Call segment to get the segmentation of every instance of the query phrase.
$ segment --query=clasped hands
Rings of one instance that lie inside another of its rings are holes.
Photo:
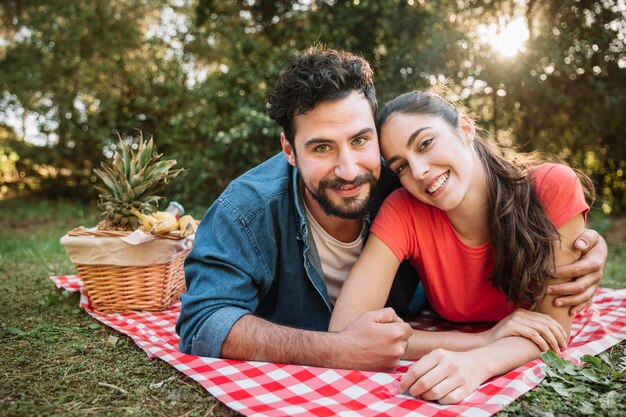
[[[401,378],[399,392],[445,404],[456,403],[473,391],[483,382],[490,377],[487,364],[490,358],[486,357],[476,348],[464,351],[456,351],[438,348],[423,356],[413,364]],[[345,353],[352,352],[351,360],[353,368],[365,370],[391,372],[397,368],[401,359],[406,357],[407,349],[413,330],[410,325],[397,316],[391,307],[368,312],[359,317],[342,331],[351,348],[341,350]],[[543,351],[550,349],[558,352],[567,346],[568,337],[560,324],[548,315],[522,309],[518,309],[489,329],[477,335],[477,348],[488,345],[500,339],[513,336],[521,336],[533,341]]]

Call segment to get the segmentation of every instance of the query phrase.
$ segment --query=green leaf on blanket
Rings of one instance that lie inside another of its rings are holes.
[[[584,401],[583,401],[579,410],[581,415],[597,415],[595,408],[591,403]]]
[[[626,381],[626,375],[613,369],[608,361],[588,355],[582,357],[583,365],[576,365],[569,361],[560,357],[551,350],[540,354],[547,366],[546,371],[547,377],[543,384],[551,388],[560,395],[564,397],[570,397],[573,393],[581,394],[585,392],[580,390],[581,386],[595,394],[605,393],[602,404],[616,403],[620,400],[623,400],[624,394],[620,394]],[[594,407],[589,403],[581,403],[580,414],[594,414]]]

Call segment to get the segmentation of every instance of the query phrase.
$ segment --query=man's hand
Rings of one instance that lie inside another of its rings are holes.
[[[339,354],[346,356],[341,360],[349,369],[390,372],[396,369],[401,358],[405,353],[412,330],[411,326],[398,317],[391,307],[378,310],[367,312],[355,320],[339,333],[341,340]]]
[[[499,339],[512,336],[519,336],[527,338],[533,342],[543,351],[551,349],[560,354],[561,349],[565,349],[569,340],[569,336],[565,331],[559,322],[554,319],[547,314],[521,309],[517,309],[499,322],[495,326],[481,334],[484,338],[483,346],[489,344]]]
[[[608,254],[607,246],[604,240],[595,230],[586,229],[575,242],[575,247],[583,253],[579,260],[571,264],[557,267],[553,275],[557,278],[575,278],[571,281],[565,283],[550,285],[547,291],[552,294],[561,295],[553,300],[556,307],[570,306],[569,314],[573,315],[583,310],[590,302],[601,281]]]
[[[426,400],[437,401],[442,404],[455,404],[477,389],[480,384],[490,377],[483,362],[490,359],[476,354],[474,350],[459,352],[450,351],[443,349],[435,349],[412,365],[401,379],[400,384],[400,392],[409,394]]]

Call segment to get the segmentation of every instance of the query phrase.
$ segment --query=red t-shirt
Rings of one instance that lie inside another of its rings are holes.
[[[400,261],[409,260],[421,277],[430,305],[439,315],[448,320],[459,322],[499,321],[515,309],[514,305],[507,302],[504,294],[493,287],[490,280],[493,271],[494,259],[488,243],[478,246],[468,246],[459,239],[445,212],[433,206],[420,202],[405,189],[401,188],[392,193],[384,202],[370,230],[389,247]],[[589,208],[585,201],[583,190],[576,173],[567,166],[546,163],[535,167],[531,174],[534,189],[548,216],[557,229],[579,214],[586,215]]]

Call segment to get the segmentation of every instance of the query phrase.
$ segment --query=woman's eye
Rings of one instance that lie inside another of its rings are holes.
[[[396,175],[399,175],[404,172],[407,166],[407,163],[405,162],[398,165],[395,170]]]
[[[433,138],[427,138],[421,142],[419,146],[419,150],[423,150],[429,147],[433,141]]]

